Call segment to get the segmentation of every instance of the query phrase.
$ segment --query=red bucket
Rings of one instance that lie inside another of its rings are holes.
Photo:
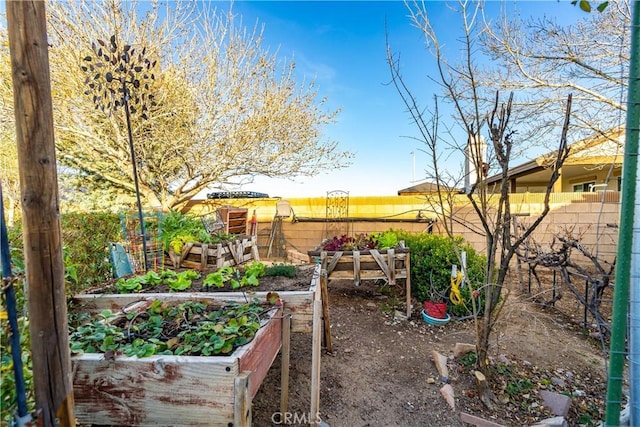
[[[425,301],[423,305],[424,310],[426,314],[430,317],[437,319],[444,319],[446,316],[446,302],[441,302]]]

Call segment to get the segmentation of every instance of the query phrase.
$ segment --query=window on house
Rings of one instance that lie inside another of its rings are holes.
[[[595,184],[595,181],[590,181],[592,182],[587,182],[573,185],[573,192],[590,192]]]

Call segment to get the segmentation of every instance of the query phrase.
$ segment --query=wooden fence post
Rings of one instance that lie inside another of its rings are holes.
[[[34,381],[39,425],[50,426],[74,426],[73,397],[64,277],[56,165],[45,9],[44,1],[15,1],[6,1],[6,8],[14,94],[14,102],[23,220],[24,251],[27,283],[29,295],[28,301]]]

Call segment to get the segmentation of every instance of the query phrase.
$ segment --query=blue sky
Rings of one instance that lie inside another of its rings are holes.
[[[263,48],[278,49],[280,56],[295,59],[298,79],[315,80],[319,95],[328,97],[328,107],[341,110],[336,123],[324,128],[325,136],[338,142],[341,148],[356,153],[350,167],[325,173],[312,178],[304,177],[291,180],[260,178],[240,189],[267,193],[272,196],[291,197],[325,196],[328,190],[348,190],[351,196],[395,195],[399,189],[408,187],[423,179],[426,156],[420,152],[420,144],[412,139],[416,132],[395,89],[390,84],[390,73],[386,62],[385,23],[393,50],[401,55],[405,76],[425,105],[439,90],[428,76],[435,76],[435,62],[426,50],[422,35],[410,22],[404,1],[236,1],[233,6],[236,13],[242,16],[245,25],[251,27],[257,20],[265,26]],[[487,2],[486,12],[496,16],[501,6],[517,11],[523,16],[554,15],[563,22],[571,22],[586,16],[568,0],[552,1]],[[457,47],[456,37],[461,35],[459,19],[445,1],[429,1],[426,5],[440,38],[455,54]],[[452,166],[456,168],[460,161],[453,160]]]

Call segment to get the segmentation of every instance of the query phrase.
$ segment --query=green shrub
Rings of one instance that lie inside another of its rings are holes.
[[[61,220],[62,238],[65,249],[65,255],[66,291],[67,295],[72,295],[91,287],[101,284],[112,277],[112,269],[108,249],[108,242],[118,242],[123,240],[123,236],[118,215],[113,213],[106,213],[91,212],[87,213],[71,213],[62,215]],[[77,272],[77,281],[72,280],[72,268]]]
[[[296,277],[297,268],[295,265],[289,264],[279,263],[275,263],[270,266],[266,267],[264,274],[266,276],[281,276],[285,277],[292,278]]]
[[[123,237],[118,214],[90,212],[92,213],[69,213],[61,215],[61,226],[63,249],[63,259],[65,271],[65,294],[70,296],[91,286],[102,283],[113,276],[108,255],[108,241],[121,241]],[[8,234],[11,253],[12,274],[17,278],[14,284],[19,315],[18,322],[28,410],[33,413],[35,404],[27,311],[21,277],[25,272],[22,229],[20,222],[8,229]],[[2,425],[9,425],[13,419],[17,406],[17,399],[9,339],[9,323],[3,320],[0,324],[0,378],[0,404]]]
[[[200,217],[188,214],[184,214],[177,211],[171,211],[163,216],[159,226],[162,243],[165,251],[168,251],[171,247],[175,253],[179,253],[185,243],[191,242],[204,243],[220,243],[237,239],[237,235],[221,232],[211,235],[206,229]]]
[[[477,253],[473,247],[461,237],[456,237],[455,242],[445,236],[425,233],[414,233],[403,230],[396,230],[399,240],[403,240],[410,251],[412,295],[420,301],[432,299],[447,301],[448,311],[455,316],[464,316],[472,314],[471,293],[468,285],[461,289],[461,294],[464,304],[454,305],[449,300],[451,284],[451,271],[452,265],[460,266],[454,250],[454,244],[461,250],[467,251],[467,270],[468,282],[475,286],[484,283],[485,279],[486,257]],[[480,306],[482,306],[482,292],[479,299]]]
[[[184,243],[189,242],[211,243],[211,236],[206,230],[200,218],[195,216],[181,213],[177,211],[171,211],[163,216],[159,226],[164,249],[168,251],[171,246],[175,252],[179,253]]]
[[[120,225],[119,215],[111,213],[92,213],[70,213],[61,215],[61,225],[66,294],[70,296],[93,286],[103,283],[112,277],[112,270],[108,250],[108,241],[122,241],[123,237]],[[9,230],[12,261],[12,267],[14,275],[24,272],[24,260],[21,224],[17,224]]]

